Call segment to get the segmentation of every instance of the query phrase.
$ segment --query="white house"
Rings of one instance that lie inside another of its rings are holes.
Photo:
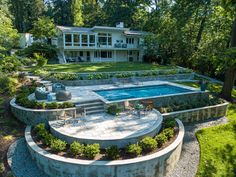
[[[32,34],[28,33],[20,33],[19,43],[19,47],[21,48],[25,48],[32,45],[33,41],[34,42]]]
[[[135,61],[142,61],[143,55],[142,43],[145,35],[148,33],[144,32],[138,31],[133,31],[128,28],[124,28],[124,24],[121,22],[114,27],[100,26],[95,26],[91,28],[72,27],[58,26],[57,27],[58,34],[57,38],[52,39],[52,44],[56,45],[59,50],[59,59],[60,63],[73,62],[112,62]]]

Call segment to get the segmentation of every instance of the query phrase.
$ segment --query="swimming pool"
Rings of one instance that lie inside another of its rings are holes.
[[[123,88],[111,89],[103,90],[99,90],[93,91],[102,97],[106,100],[111,101],[117,101],[133,99],[146,98],[157,97],[157,96],[177,94],[193,92],[194,90],[189,89],[167,84],[162,84],[158,85],[144,86],[135,87]]]

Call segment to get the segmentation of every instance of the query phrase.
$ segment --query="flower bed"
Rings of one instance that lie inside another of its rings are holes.
[[[33,140],[30,131],[32,127],[27,127],[25,132],[25,136],[28,147],[32,157],[36,160],[37,165],[42,169],[50,176],[81,176],[85,177],[96,176],[120,176],[124,177],[133,176],[152,177],[161,176],[165,176],[168,172],[172,170],[179,160],[182,148],[182,144],[184,135],[184,129],[183,124],[178,119],[177,121],[179,129],[179,133],[174,141],[166,147],[157,152],[152,153],[144,156],[130,159],[109,161],[105,160],[98,161],[90,160],[85,160],[68,158],[53,154],[40,148]],[[117,150],[116,148],[112,148],[107,150],[107,154],[116,154]],[[135,147],[131,148],[133,152],[139,152],[139,148]],[[113,158],[117,155],[112,155]]]

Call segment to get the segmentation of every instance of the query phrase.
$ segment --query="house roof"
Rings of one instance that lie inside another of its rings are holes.
[[[137,31],[131,30],[128,28],[113,27],[103,26],[95,26],[91,28],[77,27],[60,26],[57,26],[57,28],[61,30],[61,31],[66,33],[69,32],[69,33],[80,32],[92,33],[97,30],[108,30],[117,31],[121,31],[126,35],[145,35],[149,33],[147,32],[141,31]]]

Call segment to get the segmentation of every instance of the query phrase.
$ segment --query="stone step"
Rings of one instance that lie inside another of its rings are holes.
[[[85,108],[86,112],[88,110],[95,110],[99,109],[104,110],[104,106],[102,105],[98,105],[100,106],[95,106],[87,107]]]
[[[93,102],[89,103],[78,103],[80,104],[76,103],[76,106],[81,107],[86,107],[99,105],[103,105],[103,103],[101,102]]]
[[[104,108],[103,110],[99,109],[98,110],[94,110],[86,111],[86,113],[87,115],[92,114],[100,113],[104,112]]]

